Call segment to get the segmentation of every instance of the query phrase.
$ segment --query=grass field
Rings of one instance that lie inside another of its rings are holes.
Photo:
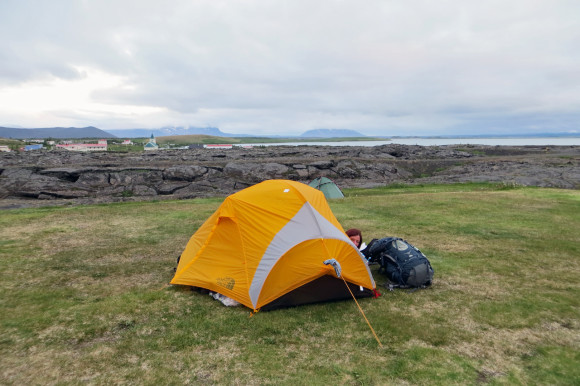
[[[353,301],[319,304],[254,314],[244,307],[225,307],[210,297],[185,288],[168,286],[176,259],[195,230],[219,205],[223,198],[0,211],[0,384],[283,384],[319,385],[342,384],[503,384],[580,385],[580,191],[511,187],[499,185],[454,185],[396,186],[390,188],[345,190],[346,198],[329,203],[343,226],[363,229],[366,242],[375,237],[401,236],[420,248],[430,258],[436,274],[433,287],[415,292],[382,290],[379,299],[361,299],[360,304],[385,348],[380,348]],[[385,278],[374,271],[379,290]]]

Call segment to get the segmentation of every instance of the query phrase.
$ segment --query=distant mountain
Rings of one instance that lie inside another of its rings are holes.
[[[109,130],[109,132],[121,138],[137,138],[150,137],[152,134],[156,137],[167,136],[190,135],[207,135],[225,137],[237,137],[250,136],[245,134],[237,134],[223,133],[220,129],[213,127],[204,127],[204,128],[188,126],[189,127],[173,126],[166,126],[158,129],[129,129]]]
[[[350,137],[364,137],[366,136],[354,130],[342,129],[316,129],[314,130],[310,130],[303,133],[300,137],[307,138],[329,138]]]
[[[91,126],[82,128],[70,127],[34,128],[28,129],[16,128],[0,127],[0,137],[16,139],[45,139],[49,138],[60,139],[85,138],[115,138],[115,136],[100,129]]]

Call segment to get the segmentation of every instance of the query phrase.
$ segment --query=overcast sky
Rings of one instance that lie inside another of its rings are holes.
[[[298,135],[309,129],[354,129],[366,135],[422,135],[563,132],[580,132],[580,1],[541,0],[427,1],[411,0],[286,0],[134,0],[0,0],[0,125],[13,127],[94,126],[104,130],[172,126],[217,127],[229,133]]]

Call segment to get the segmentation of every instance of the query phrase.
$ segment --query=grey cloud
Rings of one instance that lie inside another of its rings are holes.
[[[462,1],[437,2],[419,1],[400,2],[368,1],[273,2],[265,1],[232,2],[226,1],[62,1],[38,2],[6,0],[0,6],[0,86],[50,77],[72,80],[84,76],[75,69],[86,66],[123,77],[126,87],[96,90],[91,96],[100,103],[166,107],[168,120],[182,120],[193,125],[214,125],[224,129],[297,130],[321,127],[366,128],[369,135],[391,128],[413,132],[456,130],[485,130],[484,124],[523,131],[535,127],[557,130],[571,127],[570,115],[577,108],[580,83],[580,29],[575,17],[580,13],[580,3],[567,1],[527,1],[466,3]],[[93,114],[85,124],[144,126],[138,119],[129,122],[127,117],[100,117]]]

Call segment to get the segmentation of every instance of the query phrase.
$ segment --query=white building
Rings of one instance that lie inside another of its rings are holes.
[[[58,149],[62,149],[70,151],[90,152],[97,151],[107,151],[108,147],[107,140],[105,139],[101,139],[95,144],[73,144],[75,143],[67,144],[57,144],[56,147]]]
[[[204,144],[203,146],[204,148],[213,149],[229,149],[233,148],[233,145],[231,144]]]

